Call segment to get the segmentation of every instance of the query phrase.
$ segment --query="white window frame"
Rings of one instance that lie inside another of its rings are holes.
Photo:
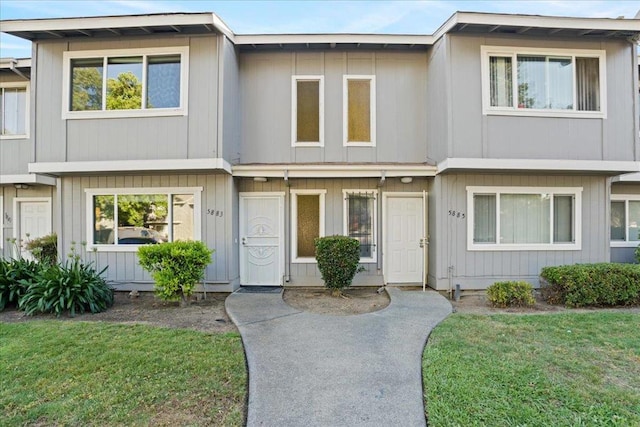
[[[552,251],[581,250],[582,224],[582,195],[583,187],[518,187],[504,186],[500,187],[486,186],[467,186],[467,250],[472,251],[523,251],[546,250]],[[530,243],[524,244],[500,243],[500,197],[503,194],[548,194],[552,200],[550,204],[550,243]],[[473,198],[475,194],[490,195],[496,195],[496,243],[477,243],[473,242],[474,232],[474,202]],[[574,203],[573,234],[575,239],[574,243],[553,243],[553,233],[554,229],[553,218],[553,199],[555,195],[562,196],[574,196]]]
[[[107,118],[140,117],[170,116],[187,115],[188,107],[189,46],[184,46],[178,47],[147,48],[129,49],[97,50],[77,51],[63,51],[62,114],[62,119],[84,119]],[[143,88],[141,109],[121,110],[106,110],[107,73],[107,62],[110,57],[126,57],[128,56],[138,56],[143,57],[142,77]],[[147,57],[155,55],[169,55],[178,53],[181,57],[180,62],[180,106],[171,108],[144,108],[146,103]],[[71,64],[71,59],[88,58],[103,58],[103,104],[101,110],[71,111],[71,96],[70,91],[72,87]]]
[[[201,241],[201,235],[202,211],[201,194],[204,187],[154,187],[134,188],[128,187],[126,188],[95,188],[85,189],[86,216],[85,218],[87,226],[86,231],[87,251],[110,252],[137,252],[138,248],[144,245],[137,245],[133,244],[121,245],[117,244],[117,225],[114,228],[114,244],[95,244],[93,240],[95,223],[93,202],[94,196],[107,196],[153,194],[165,194],[169,195],[180,194],[194,194],[194,208],[193,241]],[[114,199],[114,222],[117,224],[117,196]],[[171,210],[167,219],[171,222]]]
[[[25,139],[29,138],[30,130],[30,82],[4,82],[0,84],[0,89],[11,88],[23,88],[26,90],[25,113],[25,134],[9,135],[2,135],[2,129],[0,129],[0,139]],[[4,103],[4,96],[3,101]]]
[[[291,126],[292,132],[291,141],[292,147],[324,147],[324,76],[320,75],[294,75],[292,78],[292,115]],[[297,141],[297,81],[319,81],[319,141],[307,141],[301,142]]]
[[[607,115],[606,62],[606,52],[602,50],[571,49],[534,48],[503,46],[482,46],[481,47],[481,67],[483,115],[537,116],[542,117],[600,118],[605,119]],[[573,66],[573,110],[535,109],[529,109],[517,108],[518,97],[517,64],[517,55],[545,55],[571,57]],[[600,111],[581,111],[576,109],[577,101],[577,92],[576,87],[577,83],[575,61],[576,57],[593,58],[599,58]],[[490,83],[489,60],[492,56],[512,58],[512,97],[514,105],[510,107],[496,107],[490,105]]]
[[[325,202],[326,190],[304,189],[290,189],[291,197],[291,259],[292,263],[317,263],[316,257],[299,257],[297,253],[297,213],[297,195],[319,195],[319,237],[325,237]]]
[[[640,245],[640,241],[629,241],[629,232],[628,228],[629,212],[629,201],[640,201],[640,195],[622,194],[613,194],[610,198],[610,202],[616,201],[620,202],[621,201],[625,202],[625,222],[624,226],[625,234],[625,241],[616,241],[612,240],[610,235],[610,247],[628,247],[635,248]]]
[[[372,194],[374,199],[373,207],[372,228],[372,253],[371,257],[364,258],[360,258],[360,263],[377,263],[378,233],[378,224],[377,220],[378,206],[378,190],[368,189],[342,189],[343,197],[343,236],[349,236],[348,221],[348,196],[351,194]]]
[[[352,146],[372,147],[376,147],[376,79],[375,75],[343,75],[343,146],[354,147]],[[348,126],[349,122],[348,111],[348,84],[349,80],[370,80],[370,131],[371,141],[358,141],[348,142]]]

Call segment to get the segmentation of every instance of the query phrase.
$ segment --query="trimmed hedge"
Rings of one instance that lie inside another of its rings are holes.
[[[144,245],[139,247],[138,251],[139,265],[150,273],[155,282],[155,292],[158,297],[166,301],[181,301],[181,305],[186,305],[198,282],[203,279],[206,266],[211,262],[211,256],[214,251],[207,248],[205,244],[199,241],[177,241],[151,245]]]
[[[535,304],[535,299],[533,295],[533,289],[530,283],[523,281],[506,281],[504,282],[497,282],[487,288],[487,297],[489,301],[493,306],[498,307],[523,306],[531,306]]]
[[[595,264],[581,264],[552,267],[546,267],[542,269],[541,276],[550,284],[542,289],[544,298],[551,304],[563,304],[569,307],[596,306],[615,306],[640,304],[640,264],[597,263]]]
[[[640,245],[636,248],[635,253],[636,260],[639,264],[640,262]]]
[[[316,255],[317,264],[325,283],[325,287],[331,290],[333,294],[339,294],[341,290],[350,286],[356,273],[360,270],[358,266],[360,257],[360,245],[358,240],[345,236],[335,235],[315,239]]]

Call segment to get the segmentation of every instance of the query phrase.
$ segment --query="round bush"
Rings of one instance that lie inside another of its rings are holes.
[[[339,236],[335,235],[315,239],[316,255],[317,264],[320,271],[326,287],[335,293],[339,293],[341,290],[350,286],[355,275],[359,270],[358,265],[360,257],[360,245],[357,240],[346,236]]]

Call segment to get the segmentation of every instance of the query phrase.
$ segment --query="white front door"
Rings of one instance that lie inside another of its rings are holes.
[[[240,193],[240,273],[241,285],[274,286],[281,286],[284,270],[284,193]]]
[[[385,282],[390,283],[418,283],[422,284],[424,268],[424,249],[421,245],[421,239],[424,235],[425,221],[423,196],[420,192],[413,195],[395,195],[391,193],[386,193],[386,215],[384,232],[385,236],[384,261]]]
[[[17,229],[15,234],[23,243],[51,233],[51,204],[49,199],[37,199],[15,198],[15,208],[17,212]],[[30,254],[21,246],[22,250],[21,257],[31,258]]]

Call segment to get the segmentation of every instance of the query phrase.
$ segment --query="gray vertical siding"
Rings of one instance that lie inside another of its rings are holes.
[[[169,187],[203,187],[201,213],[202,222],[201,239],[210,248],[215,250],[211,264],[207,267],[205,279],[209,284],[218,285],[217,290],[232,290],[232,283],[237,280],[237,268],[230,268],[235,256],[230,254],[234,219],[237,214],[229,203],[232,198],[233,186],[231,177],[223,174],[203,174],[201,175],[152,175],[69,177],[62,179],[62,230],[60,231],[63,253],[69,253],[75,241],[77,249],[81,249],[80,243],[88,240],[87,231],[87,222],[92,218],[86,218],[87,206],[86,188],[138,188]],[[94,261],[101,267],[108,266],[106,274],[108,279],[124,289],[136,283],[152,283],[151,277],[138,265],[136,252],[93,252],[81,251],[84,258]],[[207,215],[207,209],[222,211],[224,216]]]
[[[217,121],[218,61],[216,37],[178,37],[164,38],[160,37],[152,39],[130,39],[60,42],[39,42],[36,50],[38,70],[37,77],[38,92],[37,97],[37,162],[66,161],[208,158],[217,157]],[[189,72],[188,115],[184,116],[93,119],[62,119],[62,98],[69,95],[62,93],[63,51],[164,47],[168,46],[189,46]]]
[[[240,60],[240,70],[242,101],[242,138],[241,163],[307,163],[330,162],[424,162],[427,158],[427,109],[426,100],[427,86],[426,53],[363,51],[243,53]],[[343,147],[343,76],[349,74],[376,75],[376,147]],[[291,148],[291,126],[292,114],[291,97],[292,75],[324,75],[324,147]]]
[[[449,289],[448,270],[452,266],[452,285],[461,284],[463,289],[483,289],[498,280],[527,280],[537,285],[539,272],[543,266],[596,262],[605,262],[609,260],[608,210],[607,201],[608,183],[605,177],[564,176],[496,175],[456,174],[436,176],[435,194],[437,209],[434,226],[437,236],[437,250],[436,271],[431,272],[433,283],[438,289]],[[466,219],[453,218],[447,214],[450,209],[467,214],[471,208],[467,204],[466,186],[565,187],[582,187],[582,235],[582,249],[574,251],[467,251],[467,224]]]
[[[427,95],[427,112],[425,120],[427,127],[427,158],[438,161],[447,157],[451,137],[450,126],[450,90],[451,81],[448,62],[448,50],[449,40],[445,37],[436,42],[428,52]]]
[[[462,157],[602,160],[624,160],[637,159],[635,121],[632,114],[634,101],[632,64],[634,49],[632,44],[625,41],[607,41],[535,39],[515,36],[503,37],[495,36],[447,35],[450,44],[451,96],[452,146],[447,153],[447,157]],[[482,115],[481,76],[481,45],[574,49],[597,49],[606,51],[607,119],[594,118],[513,117],[515,116]],[[434,153],[440,156],[440,149]]]
[[[382,200],[384,192],[421,192],[427,189],[430,179],[424,178],[415,178],[411,184],[401,184],[398,178],[387,179],[383,187],[378,187],[379,180],[369,178],[351,179],[290,179],[290,187],[286,186],[283,180],[271,179],[264,183],[255,182],[250,179],[238,179],[239,192],[285,192],[285,248],[285,274],[290,279],[286,286],[323,286],[321,275],[315,263],[291,263],[291,196],[289,190],[298,189],[305,189],[326,190],[325,199],[325,235],[342,235],[344,231],[343,223],[344,219],[343,189],[372,190],[378,190],[377,207],[377,262],[362,264],[366,271],[357,274],[354,280],[354,285],[381,285],[383,281],[382,243],[385,231],[383,227],[384,219],[382,215]]]
[[[232,43],[225,37],[221,37],[223,44],[223,84],[221,100],[221,110],[223,119],[222,132],[222,137],[219,141],[222,147],[219,151],[220,155],[217,157],[222,157],[230,163],[234,164],[238,163],[240,158],[241,129],[240,118],[241,120],[240,101],[240,87],[239,64],[238,52]]]

